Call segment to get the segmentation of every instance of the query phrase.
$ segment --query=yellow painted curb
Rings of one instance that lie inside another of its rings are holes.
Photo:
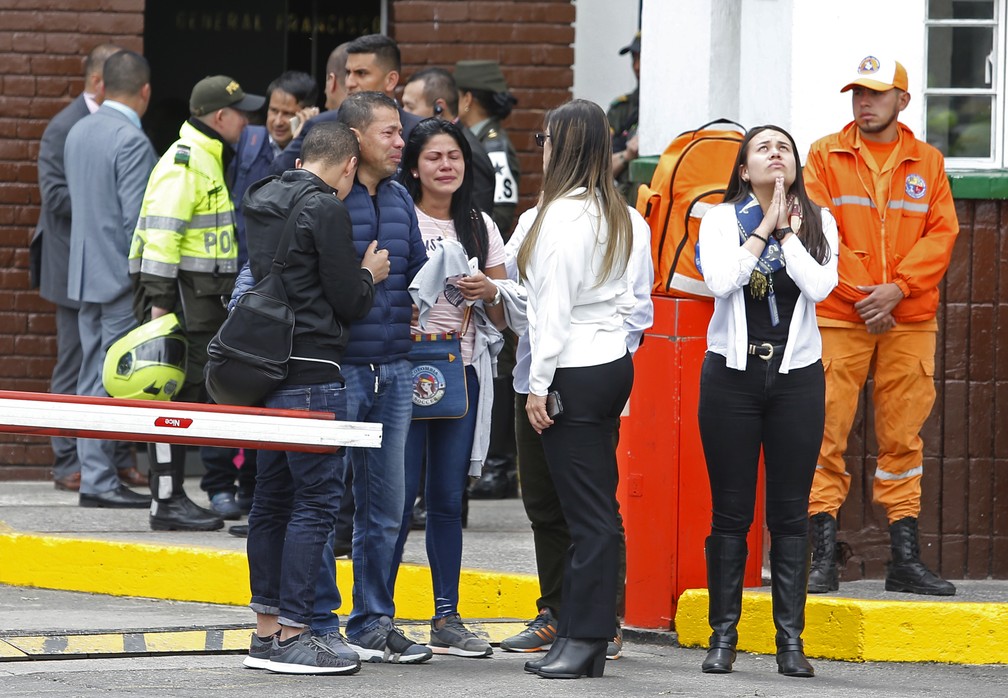
[[[179,547],[0,532],[0,584],[125,596],[132,596],[244,606],[249,601],[248,568],[245,552],[225,551],[202,547]],[[463,570],[460,579],[460,613],[465,618],[525,618],[534,610],[539,591],[536,576],[471,570]],[[433,598],[429,568],[416,565],[403,565],[399,571],[396,587],[396,616],[405,619],[429,619],[433,612]],[[344,604],[334,612],[347,616],[351,609],[352,567],[350,561],[338,560],[337,579]]]
[[[43,660],[56,658],[67,659],[97,656],[147,656],[157,654],[204,654],[243,653],[248,650],[252,626],[237,628],[225,628],[143,631],[113,633],[47,634],[0,637],[0,662],[10,661]],[[495,645],[526,628],[524,623],[493,621],[468,621],[467,626],[471,631]],[[415,641],[422,643],[427,641],[427,623],[407,622],[399,626]]]
[[[810,596],[806,606],[805,650],[809,656],[850,661],[878,661],[935,662],[965,664],[1008,664],[1008,603],[892,601]],[[770,593],[746,590],[743,594],[742,618],[739,624],[739,650],[768,654],[775,652]],[[706,646],[711,632],[708,622],[708,596],[706,588],[684,591],[678,601],[675,622],[679,643],[683,646]]]

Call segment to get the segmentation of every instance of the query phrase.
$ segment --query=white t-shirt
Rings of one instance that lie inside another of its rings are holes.
[[[410,328],[414,334],[431,333],[457,332],[461,329],[464,307],[457,307],[447,300],[443,291],[429,312],[426,325],[422,329],[417,326]],[[458,240],[453,221],[432,218],[417,207],[416,211],[420,232],[428,253],[432,252],[444,239]],[[505,261],[504,245],[502,237],[492,219],[484,212],[483,217],[487,229],[489,242],[485,268],[503,265]],[[475,341],[475,331],[472,325],[462,338],[461,345],[464,365],[470,365]]]

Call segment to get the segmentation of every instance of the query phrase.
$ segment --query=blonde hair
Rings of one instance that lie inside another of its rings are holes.
[[[615,186],[612,169],[612,147],[608,121],[602,109],[593,102],[577,99],[569,102],[549,112],[545,120],[545,127],[550,137],[551,157],[544,173],[542,198],[534,223],[519,249],[517,259],[522,278],[527,277],[527,269],[540,235],[545,213],[553,202],[562,198],[570,198],[571,191],[580,187],[586,188],[584,194],[576,197],[592,204],[607,224],[608,231],[598,284],[625,273],[632,245],[632,226],[626,202]]]

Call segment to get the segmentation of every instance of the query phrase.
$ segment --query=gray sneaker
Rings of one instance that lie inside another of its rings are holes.
[[[436,621],[432,619],[431,623],[430,640],[428,647],[436,654],[445,654],[463,657],[488,657],[494,653],[489,643],[477,636],[465,627],[458,613],[444,617],[444,625],[440,628],[436,628]]]
[[[334,654],[348,660],[357,662],[361,661],[359,655],[352,649],[348,645],[346,638],[339,632],[332,632],[330,633],[315,635],[316,640],[326,645]]]
[[[502,641],[499,646],[506,651],[517,652],[533,652],[549,650],[557,636],[558,624],[556,619],[548,608],[543,608],[537,617],[526,623],[526,629],[517,634]]]
[[[376,626],[369,630],[347,639],[349,647],[357,653],[362,661],[396,663],[420,663],[429,660],[432,656],[431,650],[408,639],[395,625],[389,617],[383,615]]]
[[[262,639],[254,631],[251,637],[250,646],[248,654],[243,661],[243,666],[250,669],[265,669],[271,654],[271,649],[275,635]]]
[[[360,670],[360,662],[338,656],[325,644],[306,630],[288,643],[282,644],[274,637],[270,658],[264,668],[273,673],[307,675],[354,674]]]

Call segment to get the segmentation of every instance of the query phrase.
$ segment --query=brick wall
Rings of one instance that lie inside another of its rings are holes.
[[[937,395],[935,406],[923,431],[925,454],[920,525],[923,560],[949,578],[1008,578],[1008,425],[1004,421],[1008,411],[1008,201],[959,201],[956,206],[961,228],[949,272],[943,282],[935,372]],[[869,381],[850,438],[846,464],[852,477],[850,495],[840,514],[840,539],[851,543],[854,554],[843,573],[843,579],[883,578],[890,550],[885,510],[870,503],[877,446],[873,434]]]
[[[134,50],[142,50],[143,0],[5,0],[0,11],[0,220],[0,385],[3,389],[46,391],[55,353],[54,318],[51,305],[28,288],[28,244],[38,216],[39,195],[36,166],[38,142],[49,119],[82,90],[83,57],[97,44],[110,41]],[[0,434],[0,477],[22,477],[45,476],[52,461],[47,439]]]
[[[533,142],[532,133],[541,130],[544,113],[571,98],[575,8],[570,0],[435,1],[429,0],[397,0],[391,3],[390,32],[401,48],[403,60],[403,81],[419,69],[430,65],[452,69],[456,61],[464,59],[498,60],[511,91],[518,98],[518,105],[503,124],[519,155],[521,171],[519,213],[531,206],[539,190],[542,170],[542,152]]]

